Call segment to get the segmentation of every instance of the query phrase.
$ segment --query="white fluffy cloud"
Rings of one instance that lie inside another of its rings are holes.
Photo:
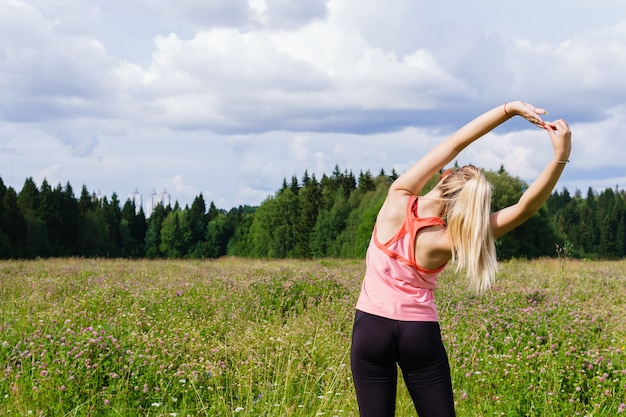
[[[403,0],[388,3],[366,0],[316,0],[303,3],[284,0],[186,0],[175,4],[162,1],[149,2],[44,0],[0,0],[0,179],[19,190],[27,177],[81,186],[124,197],[136,188],[145,194],[165,188],[184,205],[200,193],[224,209],[241,204],[257,204],[278,188],[284,177],[330,173],[335,166],[354,171],[404,170],[431,146],[482,111],[503,101],[520,98],[547,107],[552,118],[566,118],[574,130],[574,151],[561,185],[576,188],[613,186],[624,183],[625,123],[626,20],[620,20],[621,5],[609,0],[582,5],[561,0],[548,3],[530,0],[523,7],[456,1],[449,3]],[[508,171],[530,181],[539,172],[550,149],[544,134],[514,120],[475,145],[459,158],[494,170],[504,163]]]

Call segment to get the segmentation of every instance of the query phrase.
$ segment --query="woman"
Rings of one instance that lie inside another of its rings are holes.
[[[393,183],[377,218],[367,256],[367,267],[357,308],[352,337],[351,366],[361,416],[392,417],[395,411],[397,364],[400,368],[419,417],[443,417],[455,415],[449,364],[441,338],[433,294],[438,276],[450,260],[467,275],[470,289],[479,294],[490,288],[497,268],[494,240],[520,225],[536,213],[551,193],[567,162],[571,148],[571,133],[566,121],[544,122],[540,116],[546,111],[516,100],[497,107],[473,120],[434,148]],[[427,181],[473,142],[513,116],[520,116],[546,130],[551,140],[554,153],[543,171],[515,204],[491,214],[491,188],[481,171],[472,166],[445,171],[434,189],[417,198]]]

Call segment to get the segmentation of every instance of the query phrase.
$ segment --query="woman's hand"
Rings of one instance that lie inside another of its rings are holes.
[[[492,232],[495,238],[499,238],[524,222],[537,212],[550,196],[563,171],[570,154],[572,144],[570,128],[563,119],[552,122],[545,122],[544,127],[550,137],[554,151],[554,159],[548,163],[541,173],[525,191],[517,203],[498,211],[491,216]]]
[[[539,115],[547,114],[546,110],[521,101],[514,101],[512,102],[506,103],[505,108],[506,114],[510,116],[517,115],[521,116],[530,122],[541,128],[545,128],[545,123]]]
[[[552,122],[546,122],[545,127],[550,137],[554,151],[554,158],[558,161],[567,161],[571,151],[571,131],[566,121],[562,119]]]

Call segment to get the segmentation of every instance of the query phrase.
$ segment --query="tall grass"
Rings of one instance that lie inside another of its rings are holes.
[[[355,416],[357,412],[349,368],[350,331],[364,266],[362,261],[255,261],[227,258],[214,261],[149,261],[68,259],[0,262],[0,416]],[[502,264],[496,288],[482,299],[470,296],[451,269],[443,274],[437,295],[444,337],[451,363],[458,416],[613,416],[626,411],[626,262],[583,262],[562,260],[512,261]],[[400,382],[397,416],[415,415],[409,396]]]

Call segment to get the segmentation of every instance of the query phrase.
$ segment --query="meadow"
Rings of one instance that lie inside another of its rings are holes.
[[[266,261],[225,258],[212,261],[103,260],[69,259],[0,262],[0,416],[356,416],[357,408],[350,375],[349,347],[354,308],[364,269],[363,260]],[[578,261],[565,257],[532,261],[515,260],[502,263],[495,288],[479,299],[466,292],[464,280],[450,268],[442,275],[437,293],[443,335],[451,365],[458,416],[607,416],[626,415],[626,261]],[[397,416],[416,415],[402,382],[399,382]]]

